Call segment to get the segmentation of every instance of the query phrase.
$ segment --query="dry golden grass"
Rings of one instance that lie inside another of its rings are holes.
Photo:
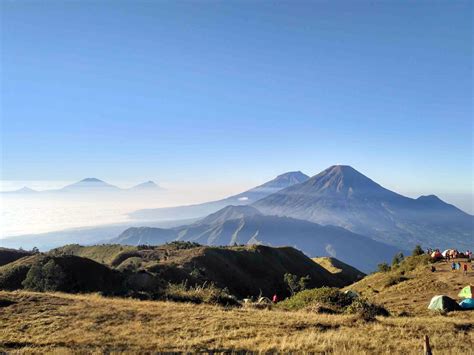
[[[467,275],[463,275],[462,271],[451,271],[450,264],[443,261],[434,264],[437,272],[430,272],[431,265],[422,265],[411,271],[407,271],[402,275],[400,273],[404,268],[402,267],[386,273],[378,273],[370,275],[353,285],[346,287],[346,289],[355,290],[370,299],[385,306],[391,313],[406,312],[417,315],[427,315],[431,312],[426,308],[432,297],[436,295],[446,295],[454,299],[458,299],[457,295],[464,286],[469,284],[474,285],[474,271],[469,267],[469,271]],[[403,275],[407,279],[394,285],[389,286],[389,280]],[[470,315],[474,318],[474,314]]]
[[[422,349],[422,339],[425,334],[429,334],[435,354],[472,354],[474,323],[473,312],[456,312],[447,316],[433,315],[417,317],[400,317],[378,318],[376,322],[363,322],[355,316],[326,315],[304,312],[288,312],[275,310],[227,309],[216,306],[104,298],[97,295],[78,295],[39,293],[21,291],[11,292],[0,291],[0,299],[8,299],[17,303],[0,309],[0,351],[35,353],[53,352],[100,353],[106,351],[115,352],[194,351],[241,351],[268,352],[309,351],[319,353],[360,354],[385,353],[398,354],[419,354]]]

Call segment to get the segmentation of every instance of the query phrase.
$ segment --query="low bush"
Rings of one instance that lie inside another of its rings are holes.
[[[425,266],[430,264],[431,259],[429,255],[428,254],[424,254],[422,255],[406,257],[400,264],[399,266],[399,270],[402,271],[409,272],[415,270],[416,268]]]
[[[217,287],[212,283],[202,285],[188,286],[186,282],[179,284],[169,284],[164,294],[164,299],[180,302],[187,302],[199,304],[201,303],[228,306],[236,306],[240,304],[236,298],[228,293],[227,289],[221,289]]]
[[[339,314],[344,313],[351,314],[355,314],[359,316],[365,321],[375,320],[375,316],[389,316],[389,312],[384,307],[371,302],[366,299],[358,297],[352,297],[336,288],[322,287],[303,291],[277,304],[277,307],[286,310],[299,310],[303,309],[319,313],[334,314]]]
[[[378,272],[389,272],[391,269],[389,265],[388,264],[384,262],[385,263],[381,263],[377,265],[378,269]]]
[[[367,299],[361,298],[357,298],[345,309],[345,313],[351,314],[355,314],[365,321],[374,321],[376,316],[382,316],[386,317],[390,315],[388,311],[382,306],[368,301]]]
[[[173,241],[165,244],[168,245],[169,245],[174,247],[179,250],[180,249],[191,249],[202,246],[201,245],[201,244],[195,242],[185,241]]]
[[[280,308],[288,310],[297,310],[315,306],[319,307],[324,306],[331,309],[338,309],[346,307],[352,303],[351,297],[341,292],[337,288],[324,287],[312,289],[302,291],[283,301],[278,304]]]

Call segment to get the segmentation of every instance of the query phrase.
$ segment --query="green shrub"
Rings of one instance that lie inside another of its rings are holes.
[[[202,285],[188,286],[186,282],[179,284],[169,284],[165,291],[164,298],[168,300],[179,302],[187,302],[199,304],[201,303],[228,306],[236,306],[240,304],[234,296],[230,295],[227,289],[221,289],[217,287],[212,283]]]
[[[352,303],[351,297],[341,292],[337,288],[325,287],[312,289],[302,291],[283,301],[278,304],[281,308],[288,310],[298,310],[317,305],[319,306],[324,305],[329,306],[332,308],[344,308]]]
[[[165,244],[168,245],[173,246],[177,249],[191,249],[202,246],[201,245],[201,244],[195,242],[185,241],[173,241]]]
[[[386,263],[385,262],[383,263],[378,264],[378,272],[389,272],[391,270],[390,266]]]
[[[295,274],[285,273],[283,278],[286,285],[291,294],[292,295],[293,295],[297,292],[305,290],[309,284],[311,280],[310,276],[309,275],[298,278]]]
[[[392,267],[398,267],[401,262],[403,261],[404,257],[403,253],[400,252],[395,255],[394,256],[392,260]]]
[[[382,306],[372,303],[367,300],[363,298],[357,298],[345,309],[345,313],[352,314],[356,314],[360,316],[364,321],[374,321],[376,316],[382,316],[386,317],[390,315],[388,311]]]
[[[36,291],[56,291],[60,290],[64,282],[66,276],[60,266],[56,264],[54,260],[52,258],[44,264],[40,263],[33,264],[27,274],[25,280],[21,283],[25,288],[30,289]]]
[[[416,245],[412,252],[412,256],[416,256],[423,255],[424,253],[424,251],[420,245]]]

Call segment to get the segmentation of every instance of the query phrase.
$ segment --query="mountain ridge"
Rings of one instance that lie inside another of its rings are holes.
[[[431,196],[413,199],[389,190],[349,166],[334,165],[328,168],[304,182],[281,190],[256,202],[251,205],[267,215],[286,216],[322,224],[339,226],[382,242],[406,248],[419,244],[436,247],[446,247],[469,248],[469,239],[474,237],[473,226],[474,217],[436,197]]]
[[[141,245],[146,239],[146,244],[157,245],[173,241],[185,241],[196,242],[203,245],[218,246],[222,245],[259,244],[271,246],[290,246],[302,251],[310,257],[323,256],[333,256],[365,272],[374,271],[378,263],[390,261],[394,254],[400,251],[407,252],[402,248],[397,248],[335,226],[324,226],[311,222],[287,217],[264,215],[251,206],[229,206],[191,224],[169,229],[143,227],[137,228],[129,228],[117,237],[108,241],[110,243],[118,243],[128,245]]]
[[[140,220],[151,220],[182,219],[199,218],[204,217],[221,209],[229,205],[248,205],[262,198],[289,186],[306,181],[310,177],[299,171],[291,171],[279,175],[273,179],[255,187],[241,193],[219,200],[196,204],[181,206],[138,210],[129,214],[133,219]]]

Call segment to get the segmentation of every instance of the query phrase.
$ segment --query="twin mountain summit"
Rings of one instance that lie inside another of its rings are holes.
[[[335,165],[312,177],[298,171],[285,173],[266,183],[244,192],[221,200],[186,206],[140,210],[130,214],[136,220],[150,221],[171,220],[195,220],[191,223],[171,228],[132,227],[107,242],[134,245],[148,244],[155,245],[177,240],[196,242],[207,245],[262,244],[273,246],[287,245],[301,250],[309,256],[333,256],[365,272],[373,271],[378,263],[389,260],[398,252],[406,252],[418,244],[423,247],[468,249],[474,247],[474,217],[432,195],[413,199],[388,190],[349,166]],[[122,190],[97,179],[89,178],[55,191]],[[160,190],[159,186],[150,181],[126,190],[138,190],[151,191]]]

